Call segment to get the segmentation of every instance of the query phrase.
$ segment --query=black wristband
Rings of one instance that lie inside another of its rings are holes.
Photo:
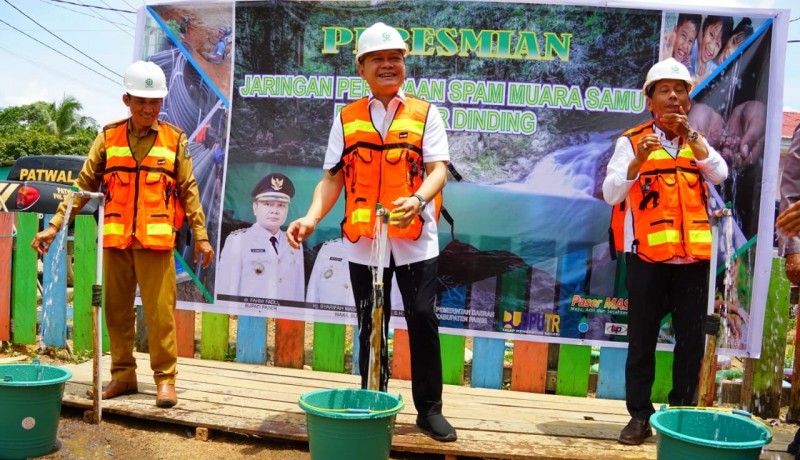
[[[415,193],[415,194],[410,195],[413,197],[419,200],[420,204],[417,212],[420,213],[423,211],[427,203],[424,199],[420,194]]]

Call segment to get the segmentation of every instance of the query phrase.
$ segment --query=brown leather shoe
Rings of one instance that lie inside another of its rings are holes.
[[[618,439],[619,443],[629,445],[641,445],[647,438],[652,436],[652,430],[647,419],[636,417],[632,417],[628,424],[623,429],[620,434]]]
[[[119,396],[139,393],[138,392],[138,387],[137,382],[124,382],[116,380],[111,380],[108,385],[105,386],[101,394],[103,400],[111,399]],[[90,398],[94,397],[93,389],[89,389],[86,394]]]
[[[164,383],[158,385],[157,390],[157,395],[156,404],[158,407],[167,408],[175,406],[177,403],[177,397],[174,384]]]

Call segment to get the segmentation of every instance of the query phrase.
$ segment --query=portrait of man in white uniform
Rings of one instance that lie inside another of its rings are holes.
[[[217,293],[239,297],[277,299],[299,301],[305,300],[304,285],[305,285],[303,248],[295,249],[288,244],[285,234],[281,229],[287,218],[290,204],[295,191],[292,181],[282,173],[272,173],[259,180],[252,192],[252,207],[255,223],[250,227],[234,231],[227,236],[220,255],[217,280]]]

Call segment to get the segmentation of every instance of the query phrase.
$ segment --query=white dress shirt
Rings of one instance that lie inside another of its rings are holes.
[[[253,297],[299,301],[305,300],[305,280],[303,248],[295,249],[290,246],[284,232],[280,231],[274,235],[257,223],[248,228],[235,231],[228,235],[221,253],[217,272],[216,289],[217,293],[245,297]],[[270,240],[271,236],[277,238],[277,252]]]

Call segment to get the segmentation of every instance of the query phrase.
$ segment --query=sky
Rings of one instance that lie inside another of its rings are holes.
[[[127,110],[121,100],[121,87],[122,75],[133,59],[137,15],[133,12],[146,4],[156,3],[151,0],[0,0],[0,56],[3,64],[0,73],[0,108],[42,101],[52,102],[59,101],[66,95],[75,97],[83,106],[82,114],[94,118],[99,125],[128,116]],[[800,19],[800,1],[796,0],[669,0],[672,11],[680,11],[682,6],[736,7],[791,10],[789,19]],[[783,104],[783,111],[800,111],[800,59],[788,57],[800,53],[800,43],[788,43],[787,48]],[[665,0],[628,0],[629,6],[665,6]],[[800,20],[789,23],[788,40],[800,40]],[[595,4],[623,5],[627,0],[594,0]]]

